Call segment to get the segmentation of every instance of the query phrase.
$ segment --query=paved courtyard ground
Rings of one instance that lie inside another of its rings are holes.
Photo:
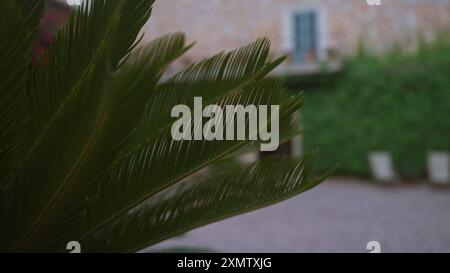
[[[204,227],[177,238],[162,243],[145,251],[158,251],[170,248],[198,248],[221,252],[368,252],[365,247],[369,241],[379,241],[383,252],[450,252],[450,189],[425,184],[403,185],[382,185],[351,179],[333,178],[309,192],[281,204]]]

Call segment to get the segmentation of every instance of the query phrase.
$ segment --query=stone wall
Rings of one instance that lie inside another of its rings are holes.
[[[324,57],[348,55],[355,51],[361,38],[373,50],[382,51],[393,45],[395,41],[400,41],[405,45],[412,44],[419,31],[427,37],[432,37],[438,30],[450,26],[450,0],[383,0],[383,6],[368,6],[365,0],[159,0],[155,5],[154,14],[145,29],[147,40],[169,32],[180,31],[185,32],[190,40],[194,40],[198,43],[184,58],[184,62],[192,62],[213,54],[219,51],[232,49],[244,45],[261,36],[269,37],[273,45],[273,53],[278,54],[289,54],[292,46],[291,16],[293,11],[302,10],[314,10],[319,14],[320,42],[321,53]]]

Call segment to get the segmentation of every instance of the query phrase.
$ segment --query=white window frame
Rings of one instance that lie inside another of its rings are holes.
[[[326,11],[324,7],[316,5],[309,6],[303,5],[299,5],[293,8],[287,6],[283,7],[282,16],[282,50],[286,53],[292,54],[293,52],[295,43],[294,38],[294,16],[299,13],[309,12],[313,12],[316,14],[317,18],[318,41],[317,44],[318,49],[317,56],[318,61],[325,61],[327,57],[328,43],[328,37],[327,20]]]

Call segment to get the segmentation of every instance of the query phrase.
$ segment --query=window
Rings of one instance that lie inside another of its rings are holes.
[[[318,47],[319,43],[318,38],[318,17],[316,13],[317,12],[309,11],[307,12],[300,12],[294,13],[293,40],[294,38],[293,59],[294,63],[315,62],[318,58]]]

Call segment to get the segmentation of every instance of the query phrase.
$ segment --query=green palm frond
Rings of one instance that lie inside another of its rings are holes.
[[[192,106],[193,102],[193,96],[202,97],[205,105],[217,103],[222,98],[228,95],[228,92],[233,91],[255,82],[268,74],[283,58],[278,59],[274,62],[268,63],[267,57],[269,53],[270,43],[267,39],[260,39],[247,46],[228,53],[221,53],[183,70],[164,82],[158,84],[159,95],[149,101],[140,126],[137,131],[139,140],[157,132],[170,126],[173,120],[170,116],[171,109],[174,105],[183,104]]]
[[[173,185],[204,167],[232,153],[248,144],[248,140],[224,141],[175,141],[171,138],[170,129],[150,139],[137,149],[133,151],[126,157],[113,166],[112,170],[100,178],[86,194],[97,203],[110,204],[106,206],[94,206],[85,213],[84,217],[91,219],[89,225],[83,225],[82,233],[87,231],[87,235],[115,219],[126,213],[154,195]],[[267,103],[277,90],[273,87],[280,82],[268,84],[262,81],[261,86],[256,85],[253,90],[247,90],[240,96],[233,95],[222,100],[218,105],[234,105],[241,104],[245,105],[246,101],[260,101],[262,105]],[[281,117],[288,117],[302,101],[298,99],[290,99],[283,103]],[[86,226],[92,226],[92,230],[86,230]],[[123,195],[124,190],[128,195]]]
[[[28,75],[32,58],[32,44],[34,39],[36,26],[44,11],[44,1],[19,1],[5,0],[0,2],[0,32],[2,36],[0,43],[0,155],[0,205],[1,209],[0,216],[0,252],[11,240],[11,233],[15,231],[13,223],[16,216],[14,210],[14,193],[11,189],[17,178],[17,170],[23,155],[23,149],[22,145],[28,120],[27,97],[27,87]]]
[[[0,168],[1,189],[8,180],[3,177],[10,175],[14,167],[18,163],[20,152],[20,147],[18,147],[23,136],[24,131],[22,127],[26,121],[27,117],[26,110],[26,95],[27,75],[30,67],[32,55],[32,45],[35,33],[35,28],[43,13],[44,1],[19,1],[5,0],[0,3],[0,32],[2,35],[2,40],[0,44],[0,72],[2,76],[0,83]]]
[[[132,97],[136,105],[126,100],[120,100],[121,96],[126,96],[126,90],[111,89],[108,85],[118,68],[118,61],[125,57],[133,46],[139,31],[146,22],[150,14],[153,1],[100,0],[86,2],[73,13],[68,23],[57,36],[55,41],[48,51],[43,63],[34,70],[32,87],[29,93],[30,117],[30,130],[23,165],[24,173],[17,185],[16,190],[26,201],[18,204],[18,211],[23,215],[17,224],[20,239],[15,247],[20,248],[24,242],[33,243],[33,237],[41,237],[57,220],[54,216],[59,214],[68,202],[72,201],[70,197],[96,172],[107,166],[109,159],[114,157],[115,147],[123,142],[133,124],[132,120],[115,121],[113,116],[127,116],[127,108],[138,119],[139,114],[135,111],[142,111],[148,92],[142,92]],[[118,23],[126,20],[129,16],[131,21],[124,25]],[[35,183],[36,177],[40,179],[41,183]],[[136,36],[130,39],[130,33]]]
[[[220,141],[174,141],[171,135],[171,109],[178,104],[192,106],[194,97],[202,97],[205,105],[279,105],[282,132],[293,132],[289,127],[293,114],[303,103],[304,95],[288,96],[281,79],[266,76],[285,59],[268,60],[271,42],[264,38],[234,51],[221,53],[184,69],[170,77],[163,77],[165,69],[191,47],[180,32],[157,38],[144,47],[135,48],[141,39],[140,30],[150,17],[153,0],[91,0],[74,10],[67,25],[58,33],[53,43],[35,67],[31,67],[32,42],[44,7],[44,1],[5,0],[0,3],[0,30],[8,39],[0,41],[0,130],[0,204],[4,209],[0,213],[0,251],[63,251],[68,241],[79,240],[87,251],[134,251],[180,233],[208,223],[275,203],[309,189],[320,181],[311,174],[310,159],[268,159],[229,173],[225,172],[197,181],[192,174],[252,143],[248,140]],[[259,126],[271,126],[270,121]]]
[[[308,155],[295,160],[277,157],[269,157],[247,166],[242,166],[228,173],[207,177],[183,186],[176,190],[165,192],[148,200],[137,209],[118,219],[103,229],[82,241],[87,251],[113,252],[118,251],[136,251],[192,229],[280,202],[310,189],[322,181],[323,177],[314,177],[310,163],[312,158]]]

